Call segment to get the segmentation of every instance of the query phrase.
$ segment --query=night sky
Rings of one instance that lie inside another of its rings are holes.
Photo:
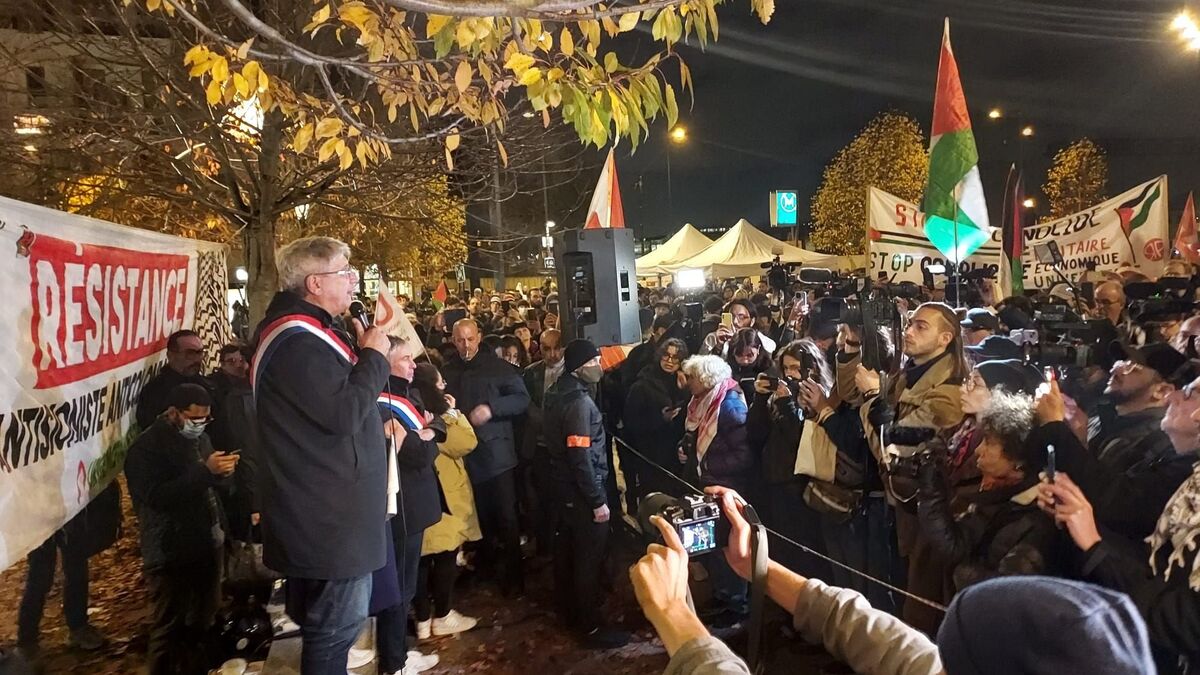
[[[631,157],[627,143],[618,148],[618,164],[627,222],[641,236],[666,236],[688,221],[699,227],[729,226],[741,216],[762,227],[768,226],[768,191],[790,187],[800,191],[803,221],[825,165],[875,114],[891,108],[912,114],[928,133],[943,17],[951,18],[951,35],[981,155],[981,168],[994,223],[999,220],[999,199],[1008,165],[1022,156],[1028,185],[1040,186],[1054,151],[1077,137],[1090,136],[1108,150],[1110,162],[1109,196],[1163,173],[1170,175],[1172,218],[1176,218],[1188,191],[1199,184],[1200,139],[1196,127],[1200,105],[1200,58],[1182,48],[1166,27],[1182,4],[1147,0],[1056,2],[965,0],[953,2],[779,0],[774,20],[765,28],[749,15],[746,0],[729,0],[723,8],[720,40],[705,51],[685,46],[681,50],[693,72],[696,94],[694,109],[680,112],[691,139],[682,147],[667,143],[665,121],[651,127],[652,138]],[[1019,123],[1032,124],[1038,133],[1022,145],[1017,140]],[[1000,124],[986,118],[989,108],[1001,107],[1010,115]],[[671,201],[667,204],[666,151],[671,153]],[[674,63],[665,68],[676,79]]]

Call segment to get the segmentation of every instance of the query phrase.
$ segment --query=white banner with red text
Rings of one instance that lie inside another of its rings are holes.
[[[1028,226],[1024,230],[1024,246],[1022,259],[1025,289],[1048,288],[1062,280],[1051,264],[1039,262],[1037,249],[1055,242],[1062,256],[1061,272],[1074,282],[1092,264],[1098,272],[1113,272],[1126,263],[1152,278],[1157,278],[1162,272],[1169,254],[1167,176],[1160,177],[1137,186],[1091,208],[1060,219]]]
[[[870,273],[873,278],[882,271],[894,282],[910,281],[919,284],[923,283],[923,269],[930,265],[953,266],[927,237],[924,228],[924,214],[917,205],[871,186],[868,190],[867,221],[867,238]],[[993,271],[999,270],[1001,249],[1000,230],[996,228],[990,241],[960,263],[960,273],[986,267]]]
[[[0,342],[7,356],[0,378],[0,570],[7,568],[52,535],[120,472],[140,389],[164,364],[167,337],[176,330],[190,328],[202,335],[212,364],[220,347],[232,337],[226,309],[226,248],[221,245],[139,230],[0,197],[0,255],[9,261],[0,268]]]

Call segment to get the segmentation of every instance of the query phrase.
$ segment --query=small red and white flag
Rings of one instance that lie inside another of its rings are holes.
[[[381,328],[386,334],[395,336],[404,339],[412,351],[414,358],[423,354],[425,350],[419,337],[400,304],[385,285],[380,284],[377,299],[375,313],[375,324]]]
[[[596,186],[589,208],[585,229],[611,228],[618,229],[625,228],[623,210],[615,164],[614,152],[610,150]]]
[[[1192,263],[1200,262],[1200,241],[1198,241],[1196,215],[1192,193],[1189,193],[1178,228],[1174,248],[1183,259]]]

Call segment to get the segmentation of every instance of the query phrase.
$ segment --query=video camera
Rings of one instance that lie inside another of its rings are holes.
[[[797,283],[797,277],[791,272],[801,263],[782,263],[781,254],[773,252],[775,256],[772,261],[761,263],[760,268],[768,270],[766,276],[769,287],[775,292],[785,292],[791,288],[793,284]]]
[[[659,492],[648,494],[641,502],[638,511],[638,519],[643,533],[658,543],[663,543],[656,528],[650,521],[650,516],[659,515],[674,528],[690,558],[719,549],[729,538],[730,526],[722,514],[720,503],[710,495],[686,495],[679,498]]]
[[[1139,324],[1150,322],[1161,322],[1181,319],[1195,310],[1198,304],[1193,301],[1196,288],[1200,286],[1200,277],[1162,277],[1156,282],[1138,282],[1126,284],[1124,288],[1125,294],[1129,301],[1127,310],[1131,320]]]
[[[1000,316],[1010,327],[1008,338],[1023,349],[1025,362],[1038,367],[1074,367],[1081,368],[1102,365],[1107,344],[1116,338],[1115,327],[1105,319],[1084,319],[1068,306],[1060,302],[1036,303],[1032,320],[1014,308],[1010,308]],[[1013,323],[1021,325],[1013,329]]]

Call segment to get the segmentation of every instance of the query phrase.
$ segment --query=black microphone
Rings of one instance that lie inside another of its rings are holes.
[[[349,311],[353,318],[358,320],[361,324],[364,331],[369,328],[370,328],[373,323],[368,317],[365,306],[361,301],[355,300],[350,304]]]

